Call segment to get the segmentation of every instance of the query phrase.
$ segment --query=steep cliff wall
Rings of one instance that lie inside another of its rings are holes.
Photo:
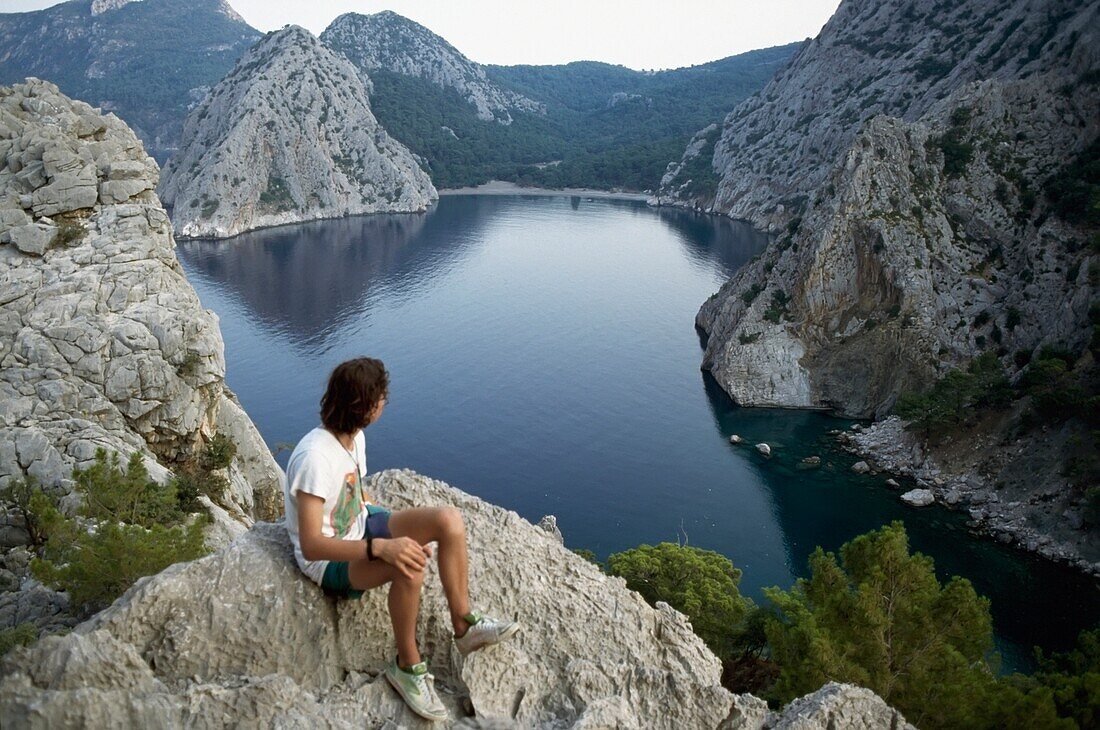
[[[358,72],[347,60],[326,48],[305,29],[293,25],[267,36],[249,50],[232,70],[187,117],[180,150],[168,163],[159,191],[171,214],[176,234],[192,237],[228,237],[259,227],[363,213],[423,211],[438,197],[434,187],[411,153],[382,129],[371,113],[365,88]]]
[[[224,347],[215,314],[203,308],[176,259],[169,220],[154,193],[159,170],[131,130],[117,118],[63,96],[53,84],[32,79],[0,91],[0,487],[29,475],[60,498],[73,490],[72,470],[89,466],[100,448],[123,455],[140,452],[155,477],[164,478],[218,433],[231,436],[239,450],[229,470],[221,532],[240,533],[257,517],[272,518],[281,508],[280,470],[255,428],[225,385]],[[19,545],[27,538],[17,514],[5,511],[0,526],[5,548]],[[0,593],[0,614],[13,621],[25,620],[4,611],[21,600],[17,593]]]

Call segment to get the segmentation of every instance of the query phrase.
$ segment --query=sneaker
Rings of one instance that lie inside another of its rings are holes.
[[[499,643],[515,635],[520,629],[520,624],[516,622],[501,621],[474,612],[463,617],[471,624],[464,635],[453,639],[460,653],[464,656],[485,647]]]
[[[434,686],[434,676],[429,673],[425,662],[421,662],[406,670],[399,668],[396,659],[385,669],[385,677],[400,695],[411,710],[421,717],[431,721],[443,721],[449,719],[449,714],[436,692]]]

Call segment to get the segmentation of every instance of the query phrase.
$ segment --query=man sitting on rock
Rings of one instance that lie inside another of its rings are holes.
[[[415,632],[425,567],[432,554],[431,542],[438,543],[439,574],[450,611],[457,649],[464,655],[513,636],[519,629],[519,623],[497,621],[470,610],[468,600],[468,564],[465,528],[461,513],[454,507],[422,507],[392,512],[373,503],[363,487],[366,465],[364,429],[380,417],[388,396],[388,375],[381,360],[359,357],[336,366],[321,400],[321,425],[305,435],[294,450],[288,464],[285,497],[286,524],[300,569],[329,593],[356,599],[366,590],[390,583],[388,603],[398,654],[384,674],[414,712],[428,720],[445,720],[449,716],[433,687],[433,678],[419,654]]]

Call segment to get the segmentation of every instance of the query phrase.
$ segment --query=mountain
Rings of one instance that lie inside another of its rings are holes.
[[[187,117],[180,150],[166,166],[159,193],[172,210],[173,223],[178,234],[194,237],[227,237],[258,227],[362,213],[422,211],[437,198],[434,186],[408,150],[386,133],[371,113],[364,85],[355,67],[299,26],[289,26],[264,37],[242,57],[236,66]]]
[[[241,54],[261,36],[222,0],[130,0],[73,0],[39,11],[0,14],[0,84],[17,82],[30,75],[55,82],[64,93],[120,115],[137,133],[151,153],[163,162],[177,146],[186,113],[234,64]]]
[[[703,130],[668,173],[654,202],[696,207],[751,221],[776,233],[775,242],[702,306],[696,322],[708,335],[703,365],[739,404],[826,408],[855,416],[884,417],[904,394],[929,393],[902,410],[921,423],[937,423],[904,458],[891,458],[952,504],[971,506],[974,517],[1035,550],[1037,531],[1065,538],[1067,554],[1100,559],[1100,536],[1089,529],[1100,461],[1080,455],[1098,447],[1088,400],[1097,395],[1100,311],[1096,257],[1100,229],[1100,2],[940,2],[845,0],[821,32],[765,88],[733,110],[721,126]]]
[[[347,13],[336,18],[321,35],[321,41],[334,50],[342,53],[358,67],[370,73],[380,70],[426,80],[441,88],[454,90],[476,109],[477,118],[484,121],[495,121],[506,125],[512,122],[511,112],[543,113],[542,105],[531,99],[493,84],[488,78],[482,66],[471,61],[445,40],[418,23],[390,11],[385,11],[370,15]]]
[[[694,67],[650,74],[603,63],[581,62],[557,66],[483,66],[472,62],[439,36],[416,23],[389,11],[368,16],[353,14],[340,15],[320,37],[325,44],[347,56],[373,82],[372,106],[382,124],[425,161],[435,183],[441,187],[473,185],[495,178],[552,186],[655,188],[670,159],[678,155],[693,131],[705,124],[719,121],[734,105],[767,82],[797,48],[798,44],[753,52]]]

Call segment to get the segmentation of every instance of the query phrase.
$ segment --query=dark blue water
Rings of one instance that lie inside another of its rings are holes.
[[[851,458],[837,452],[825,431],[850,424],[814,412],[738,409],[699,368],[702,348],[692,322],[700,304],[766,243],[764,236],[732,221],[622,202],[559,198],[465,196],[444,198],[430,214],[354,218],[266,230],[223,242],[181,242],[179,255],[204,304],[219,314],[227,352],[228,380],[272,448],[292,444],[317,422],[317,404],[329,369],[346,358],[366,354],[384,359],[391,374],[391,393],[384,417],[368,431],[369,468],[409,467],[514,510],[532,521],[554,513],[570,547],[587,547],[601,556],[636,545],[676,539],[724,553],[744,572],[741,590],[759,601],[762,586],[790,587],[816,545],[833,551],[850,538],[894,520],[905,521],[914,548],[933,556],[940,575],[964,574],[992,603],[998,640],[1006,668],[1026,667],[1032,644],[1061,648],[1100,619],[1098,584],[1069,571],[968,534],[962,516],[939,508],[907,509],[879,477],[853,475]],[[731,432],[774,446],[771,460],[727,442]],[[813,453],[823,458],[821,470],[799,470],[798,460]]]

